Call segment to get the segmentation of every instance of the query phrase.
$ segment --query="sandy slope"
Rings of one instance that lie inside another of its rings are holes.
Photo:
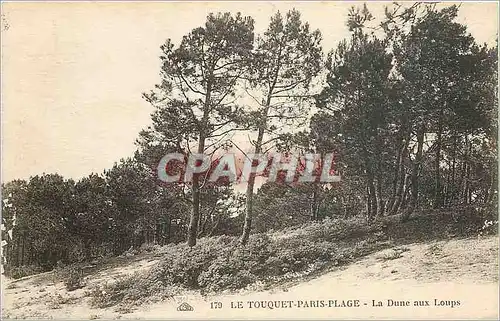
[[[270,291],[246,293],[238,295],[220,295],[216,297],[204,298],[193,292],[171,300],[141,307],[131,313],[121,313],[113,309],[91,309],[84,289],[67,293],[62,283],[51,280],[50,274],[26,279],[15,283],[15,287],[6,281],[2,311],[5,316],[12,318],[65,318],[136,319],[140,318],[155,319],[259,318],[302,319],[306,318],[325,319],[366,318],[375,317],[379,318],[416,319],[453,318],[498,319],[498,237],[477,238],[407,246],[401,257],[392,254],[394,249],[378,252],[340,270],[333,271],[303,283],[291,284]],[[103,271],[92,277],[90,284],[104,282],[124,273],[147,269],[155,262],[150,259],[136,261],[126,266]],[[360,307],[333,307],[333,300],[337,300],[337,305],[341,305],[343,300],[359,300]],[[176,309],[184,301],[193,307],[194,311],[181,312]],[[409,302],[410,306],[388,307],[389,300]],[[264,308],[249,307],[250,301],[267,301],[260,303]],[[429,302],[430,306],[413,306],[415,300]],[[435,300],[447,302],[449,306],[435,306]],[[382,301],[383,307],[373,307],[373,301]],[[217,310],[212,302],[221,302],[222,308]],[[271,310],[269,300],[280,306]],[[460,305],[451,307],[451,301],[460,301]],[[240,300],[243,308],[235,308]],[[326,307],[319,307],[322,299]]]

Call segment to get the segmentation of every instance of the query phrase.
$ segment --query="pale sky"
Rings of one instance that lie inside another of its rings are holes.
[[[149,124],[152,107],[141,98],[141,94],[150,90],[159,81],[160,47],[168,37],[178,44],[180,38],[194,28],[204,24],[207,13],[220,11],[241,12],[256,19],[256,32],[263,31],[268,25],[270,16],[278,10],[285,12],[295,7],[302,13],[303,19],[322,32],[324,52],[328,52],[349,34],[345,25],[346,15],[350,6],[363,3],[319,2],[263,2],[161,3],[155,2],[87,3],[2,3],[2,65],[2,182],[38,174],[57,172],[68,178],[80,178],[93,172],[100,173],[121,158],[131,156],[136,148],[134,142],[140,130]],[[463,3],[458,21],[467,25],[471,34],[481,43],[495,44],[498,22],[496,2],[484,3]],[[367,3],[374,16],[381,16],[385,3]]]

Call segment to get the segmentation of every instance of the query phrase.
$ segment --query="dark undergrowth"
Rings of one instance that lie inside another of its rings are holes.
[[[251,236],[246,246],[241,246],[236,237],[222,236],[200,239],[195,247],[190,248],[183,244],[163,247],[160,251],[162,260],[147,272],[124,278],[113,283],[93,288],[90,293],[92,305],[96,307],[106,307],[117,305],[135,306],[147,302],[162,300],[188,289],[199,290],[203,294],[244,289],[267,288],[287,280],[299,279],[320,273],[332,267],[344,266],[364,256],[382,249],[405,244],[498,233],[498,224],[485,225],[485,221],[492,221],[496,219],[496,213],[483,209],[467,208],[421,212],[414,215],[409,221],[402,223],[398,216],[386,217],[371,223],[360,217],[348,219],[328,219],[277,232],[256,234]]]

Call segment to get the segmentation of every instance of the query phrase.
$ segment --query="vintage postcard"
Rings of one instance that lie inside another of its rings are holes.
[[[256,320],[411,319],[499,319],[498,156],[498,2],[352,2],[206,1],[42,2],[3,1],[1,5],[1,54],[2,176],[1,199],[2,319],[122,319],[209,320],[252,319]]]

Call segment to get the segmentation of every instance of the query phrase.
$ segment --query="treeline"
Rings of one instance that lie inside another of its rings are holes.
[[[185,240],[192,247],[199,237],[218,234],[241,235],[241,244],[247,244],[249,233],[279,229],[330,216],[337,217],[365,216],[370,222],[387,215],[400,215],[403,221],[408,220],[416,209],[435,209],[468,205],[489,206],[494,210],[497,198],[497,48],[478,44],[463,25],[456,22],[458,6],[437,10],[435,4],[416,3],[407,7],[398,4],[388,5],[384,17],[375,20],[366,6],[351,9],[346,20],[351,35],[324,57],[321,45],[321,33],[302,21],[298,11],[274,14],[267,30],[261,35],[254,35],[252,18],[227,13],[209,15],[205,24],[186,35],[177,47],[169,39],[162,47],[161,83],[143,97],[154,106],[151,126],[141,132],[137,141],[138,150],[132,159],[124,160],[102,175],[94,174],[77,182],[53,174],[10,182],[3,186],[3,222],[12,235],[7,247],[7,263],[12,266],[31,264],[52,266],[59,260],[75,261],[108,254],[116,255],[132,247],[147,243],[163,244]],[[190,184],[165,185],[158,182],[155,167],[167,152],[216,155],[226,150],[249,149],[251,153],[282,151],[298,153],[336,153],[335,165],[343,180],[339,183],[265,183],[255,194],[255,176],[250,176],[245,195],[236,194],[232,185],[207,183],[204,175],[194,175]],[[248,146],[239,146],[231,139],[237,131],[249,136]]]
[[[102,175],[92,174],[77,181],[66,179],[57,174],[45,174],[25,180],[15,180],[3,185],[3,207],[2,216],[5,229],[2,234],[7,243],[3,250],[7,262],[6,271],[13,267],[25,265],[32,265],[47,269],[55,267],[58,262],[65,263],[80,262],[100,257],[119,255],[131,248],[137,249],[143,244],[160,244],[175,243],[185,240],[190,204],[182,195],[182,191],[175,186],[165,187],[158,185],[152,172],[132,158],[120,162]],[[200,226],[199,236],[219,234],[236,230],[229,219],[237,199],[232,190],[226,187],[214,188],[210,191],[205,191],[202,195],[202,211],[204,216]]]

